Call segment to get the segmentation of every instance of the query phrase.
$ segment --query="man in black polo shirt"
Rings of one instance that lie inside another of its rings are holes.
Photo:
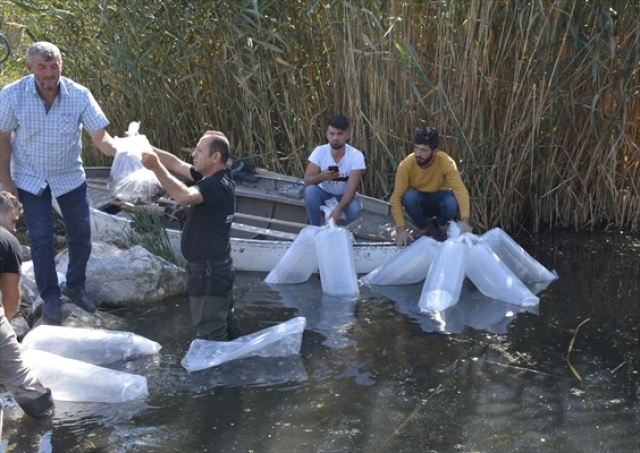
[[[142,161],[145,167],[153,171],[169,195],[183,206],[191,206],[182,232],[181,251],[187,261],[188,289],[192,319],[198,338],[219,341],[231,340],[240,336],[238,321],[234,313],[234,302],[233,287],[235,279],[235,271],[230,254],[230,230],[235,210],[235,185],[226,166],[229,155],[229,143],[225,135],[217,131],[206,131],[193,152],[193,166],[189,165],[168,152],[154,148],[154,153],[144,152]],[[188,187],[169,173],[175,173],[195,182],[194,186]]]

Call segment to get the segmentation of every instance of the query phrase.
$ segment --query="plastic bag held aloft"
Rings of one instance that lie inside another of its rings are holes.
[[[27,333],[22,342],[22,350],[36,349],[48,352],[71,359],[80,360],[96,365],[100,365],[147,355],[153,355],[160,351],[161,345],[142,336],[129,332],[44,325],[40,325]]]
[[[114,142],[117,152],[111,167],[108,183],[108,187],[112,195],[122,201],[134,204],[148,203],[164,194],[164,189],[153,172],[142,165],[141,158],[143,151],[152,151],[151,146],[145,135],[136,135],[140,124],[132,121],[129,126],[129,136],[124,138],[114,137]]]

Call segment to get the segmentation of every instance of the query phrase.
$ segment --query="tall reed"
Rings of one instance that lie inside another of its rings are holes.
[[[230,136],[235,154],[274,170],[302,176],[311,149],[324,141],[326,117],[336,113],[346,114],[352,121],[352,144],[366,152],[368,168],[360,191],[385,198],[392,193],[396,164],[412,151],[412,135],[422,125],[435,125],[442,135],[441,150],[450,154],[459,164],[472,197],[472,221],[480,232],[497,225],[509,230],[568,227],[579,229],[603,228],[640,231],[640,7],[625,0],[604,2],[451,0],[447,2],[365,1],[326,0],[322,2],[285,1],[149,0],[132,6],[121,0],[31,0],[1,0],[0,28],[8,31],[18,51],[0,72],[2,86],[22,74],[23,53],[30,42],[44,38],[56,42],[64,52],[66,74],[90,88],[113,123],[108,130],[119,136],[130,120],[142,120],[143,130],[155,145],[173,151],[192,146],[205,128],[221,129]],[[87,163],[109,163],[87,145]]]

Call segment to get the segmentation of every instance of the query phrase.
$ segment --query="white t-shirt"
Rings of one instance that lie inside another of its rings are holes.
[[[327,180],[320,182],[319,187],[326,191],[334,195],[341,195],[345,193],[347,188],[347,183],[346,179],[352,170],[362,170],[366,169],[364,157],[362,152],[348,144],[345,145],[345,153],[339,163],[335,162],[331,154],[331,147],[328,143],[315,148],[309,157],[308,160],[318,166],[321,172],[327,170],[329,166],[337,165],[339,169],[340,179],[345,178],[341,181],[331,181]]]

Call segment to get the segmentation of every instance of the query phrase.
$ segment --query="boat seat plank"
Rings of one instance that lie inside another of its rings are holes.
[[[233,229],[253,233],[266,236],[275,237],[281,239],[289,240],[293,241],[297,236],[296,234],[290,233],[274,230],[267,228],[262,228],[250,225],[233,222],[231,227]]]

